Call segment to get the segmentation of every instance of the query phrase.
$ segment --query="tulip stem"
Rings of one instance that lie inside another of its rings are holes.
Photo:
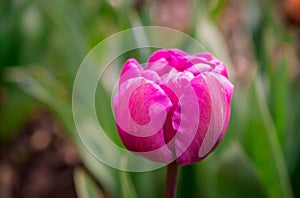
[[[176,198],[177,184],[178,166],[177,162],[176,160],[169,164],[168,163],[167,170],[166,178],[165,191],[165,198]]]

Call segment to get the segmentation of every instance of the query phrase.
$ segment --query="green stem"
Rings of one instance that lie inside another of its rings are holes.
[[[166,178],[165,193],[165,198],[176,198],[177,184],[178,166],[176,159],[175,161],[169,164],[168,163],[167,170]]]

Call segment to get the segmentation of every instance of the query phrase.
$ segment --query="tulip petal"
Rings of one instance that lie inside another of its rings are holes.
[[[215,59],[210,63],[213,63],[215,66],[214,70],[212,71],[223,76],[227,78],[228,78],[228,76],[226,68],[224,64],[224,63],[221,62],[216,59]]]
[[[169,144],[170,149],[174,150],[174,141],[170,142],[172,140],[176,133],[176,130],[173,128],[172,123],[172,118],[178,102],[178,97],[174,92],[174,91],[167,86],[163,84],[160,85],[160,86],[168,96],[170,99],[172,103],[172,107],[167,116],[167,118],[164,125],[164,138],[166,143]]]
[[[194,76],[200,75],[198,74],[208,71],[212,71],[213,69],[213,67],[208,63],[206,59],[200,57],[190,56],[188,57],[188,61],[193,65],[186,70],[187,71],[191,72]]]
[[[171,110],[168,114],[168,116],[165,125],[165,139],[167,143],[173,138],[177,131],[173,128],[172,123],[172,118],[175,111],[178,103],[178,99],[182,94],[182,93],[185,88],[190,82],[192,78],[194,78],[193,74],[189,72],[183,71],[185,72],[179,72],[175,69],[173,68],[169,73],[163,76],[162,77],[162,82],[160,85],[165,92],[171,100],[173,106]],[[174,144],[169,146],[174,147]]]
[[[160,78],[157,73],[151,70],[144,70],[141,75],[143,77],[149,80],[151,80],[157,83],[159,83],[161,79]]]
[[[175,148],[176,156],[178,156],[178,165],[185,165],[193,163],[198,161],[201,159],[198,155],[199,149],[201,145],[208,128],[210,122],[211,112],[211,100],[208,87],[201,74],[193,79],[183,92],[176,110],[173,117],[173,126],[177,131],[175,142]]]
[[[172,69],[169,73],[161,77],[162,81],[162,83],[169,87],[176,95],[178,98],[182,93],[187,84],[191,83],[190,82],[194,77],[195,76],[191,73],[187,71],[182,72],[178,72],[176,69]]]
[[[210,124],[199,151],[199,157],[202,158],[209,154],[215,147],[218,142],[220,141],[220,137],[223,137],[228,125],[228,121],[230,112],[230,101],[232,96],[233,90],[233,86],[228,79],[221,75],[216,74],[211,72],[206,72],[201,74],[202,75],[207,84],[209,88],[212,104]]]
[[[132,151],[136,154],[145,157],[150,160],[152,160],[158,162],[167,163],[172,162],[174,157],[172,152],[167,146],[164,140],[164,134],[163,129],[160,130],[155,134],[151,136],[145,137],[140,137],[134,136],[128,133],[123,130],[117,125],[117,127],[118,133],[123,143],[128,150]]]
[[[193,73],[196,76],[203,72],[210,71],[220,74],[227,78],[228,78],[228,76],[225,65],[220,61],[215,58],[212,54],[208,53],[200,53],[193,56],[188,56],[188,59],[192,64],[193,65],[186,70],[189,71]]]
[[[141,76],[142,67],[141,66],[137,61],[136,59],[131,58],[126,61],[121,71],[120,75],[119,86],[126,81],[133,78]]]
[[[114,96],[114,100],[113,102],[114,106],[115,118],[118,125],[121,129],[132,135],[143,137],[149,136],[154,134],[160,130],[164,125],[165,120],[168,112],[172,107],[172,103],[168,97],[160,87],[159,85],[142,77],[137,77],[126,81],[120,85],[119,92]]]
[[[162,49],[153,53],[149,58],[146,65],[145,70],[149,70],[154,71],[160,76],[161,76],[169,72],[172,68],[167,60],[168,56],[169,58],[169,54],[168,50]]]
[[[127,149],[136,153],[137,154],[154,161],[167,163],[173,161],[173,154],[166,144],[164,136],[164,124],[168,113],[172,107],[172,103],[161,87],[152,81],[150,81],[142,77],[138,77],[136,78],[130,79],[120,85],[119,91],[114,97],[113,103],[118,132],[121,139]]]
[[[152,63],[157,61],[158,60],[162,58],[165,58],[166,60],[171,56],[176,56],[181,57],[189,55],[185,52],[181,50],[177,49],[168,49],[170,50],[164,49],[160,49],[155,52],[149,57],[148,62]]]
[[[193,64],[188,64],[186,56],[188,56],[188,54],[178,49],[171,49],[167,50],[165,49],[161,49],[152,54],[149,58],[146,65],[145,69],[148,70],[152,70],[157,72],[159,76],[166,74],[173,68],[177,69],[179,71],[183,71],[192,65]]]

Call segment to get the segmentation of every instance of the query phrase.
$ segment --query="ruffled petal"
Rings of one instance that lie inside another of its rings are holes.
[[[133,78],[141,76],[141,72],[143,69],[136,59],[131,58],[126,61],[121,71],[120,76],[119,82],[119,86],[126,81]]]
[[[178,49],[173,49],[165,50],[167,49],[162,49],[153,53],[149,58],[146,65],[145,69],[148,70],[152,70],[157,72],[159,76],[161,76],[168,73],[172,68],[174,68],[179,71],[183,71],[192,65],[187,62],[187,60],[186,56],[188,56],[188,54]]]
[[[199,74],[204,72],[211,71],[214,69],[212,65],[205,59],[200,57],[193,56],[189,56],[188,59],[188,61],[193,65],[186,70],[190,72],[195,76],[199,75]]]
[[[172,107],[172,103],[168,97],[160,87],[159,85],[142,77],[130,79],[120,85],[118,93],[114,96],[114,100],[113,102],[114,106],[115,118],[118,126],[128,133],[138,136],[143,137],[149,136],[154,134],[162,128],[163,128],[166,117],[168,112]]]
[[[174,150],[174,141],[170,142],[172,140],[176,133],[176,130],[173,128],[172,123],[172,118],[178,102],[178,97],[173,90],[169,87],[163,84],[160,85],[160,86],[168,96],[170,99],[172,103],[172,107],[170,111],[168,113],[167,118],[164,125],[164,138],[166,143],[169,143],[169,146],[171,150]]]
[[[186,70],[189,71],[195,75],[196,76],[204,72],[211,71],[222,75],[227,78],[228,78],[228,76],[225,65],[220,61],[213,56],[212,54],[208,53],[200,53],[193,56],[188,56],[188,59],[192,64],[193,65]]]
[[[118,93],[114,97],[113,101],[115,120],[116,120],[118,132],[125,146],[130,150],[136,152],[142,152],[141,155],[155,161],[166,162],[161,159],[169,160],[174,156],[167,146],[164,139],[164,133],[163,129],[167,115],[172,106],[172,103],[168,97],[159,85],[142,77],[137,77],[126,81],[120,85]]]
[[[201,75],[199,75],[191,81],[190,85],[184,90],[179,103],[173,117],[173,125],[176,130],[177,128],[177,133],[175,141],[175,151],[178,158],[178,164],[181,165],[191,164],[200,160],[198,153],[199,153],[199,149],[205,136],[210,122],[211,112],[211,99],[208,86]]]
[[[232,96],[233,90],[233,86],[228,79],[221,75],[209,72],[207,72],[202,74],[204,79],[206,82],[209,88],[212,104],[210,124],[206,134],[199,150],[199,157],[202,158],[208,155],[216,146],[220,141],[222,137],[223,137],[228,125],[230,113],[230,101]]]
[[[193,79],[194,75],[189,72],[183,71],[185,72],[179,72],[175,69],[173,68],[169,73],[161,77],[161,81],[162,81],[160,85],[161,87],[165,92],[171,100],[173,105],[171,111],[169,111],[166,122],[164,127],[165,131],[165,141],[168,142],[175,136],[176,132],[172,125],[172,118],[175,111],[178,103],[178,99],[182,94],[182,93],[186,86],[190,83],[191,79]],[[173,141],[170,145],[173,150],[175,150],[174,149]]]
[[[167,60],[167,59],[169,55],[168,51],[164,49],[162,49],[153,53],[149,58],[145,67],[145,70],[149,70],[154,71],[160,76],[161,76],[169,72],[172,68]]]
[[[149,80],[153,81],[157,83],[160,83],[161,80],[157,73],[151,70],[144,70],[141,74],[141,76]]]
[[[161,77],[162,84],[163,84],[169,87],[175,93],[177,97],[180,97],[182,93],[185,88],[190,82],[194,77],[193,74],[187,71],[179,72],[175,69],[172,69],[169,73]]]

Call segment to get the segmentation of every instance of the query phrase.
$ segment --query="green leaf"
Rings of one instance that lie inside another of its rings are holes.
[[[255,165],[257,169],[263,185],[266,190],[269,197],[293,197],[288,173],[282,150],[278,138],[275,126],[269,111],[266,101],[262,80],[260,76],[256,75],[254,82],[247,96],[247,103],[248,105],[245,117],[246,117],[246,121],[239,131],[245,130],[245,135],[243,138],[243,144],[247,152]]]
[[[79,198],[103,198],[105,197],[103,191],[98,188],[97,187],[97,186],[90,176],[81,168],[76,168],[74,172],[74,181],[77,194]]]
[[[209,6],[211,8],[210,11],[210,15],[212,19],[216,21],[219,17],[223,10],[226,4],[226,1],[224,0],[214,0],[209,2],[210,3]]]
[[[285,132],[286,132],[287,106],[288,86],[289,84],[287,76],[287,67],[289,63],[287,56],[283,56],[274,74],[271,79],[271,98],[270,96],[271,104],[271,112],[274,118],[274,123],[278,133],[278,137],[281,144],[282,148],[285,148],[286,136]]]
[[[124,171],[119,171],[120,177],[120,183],[121,185],[123,198],[136,198],[138,197],[135,189],[131,180],[129,173]]]

